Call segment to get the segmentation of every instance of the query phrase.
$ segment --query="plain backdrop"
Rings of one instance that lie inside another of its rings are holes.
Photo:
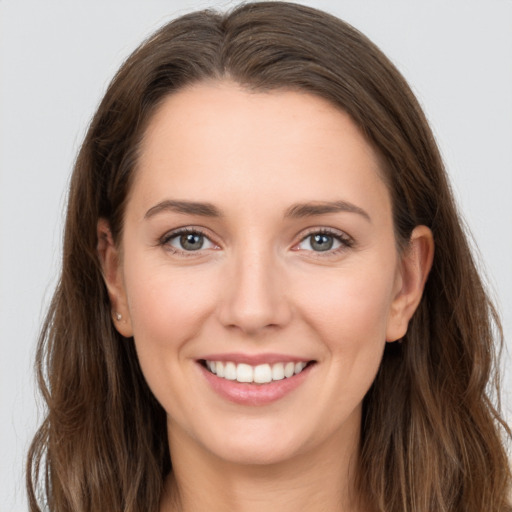
[[[233,6],[235,2],[168,0],[76,0],[72,1],[0,0],[0,346],[0,512],[26,510],[23,468],[27,446],[42,415],[37,406],[33,367],[34,350],[39,327],[58,275],[63,214],[70,169],[88,123],[114,71],[142,39],[171,18],[197,8],[213,7],[224,9]],[[405,75],[422,103],[441,147],[453,185],[454,192],[479,251],[479,259],[502,314],[509,353],[512,348],[512,3],[508,0],[385,0],[313,0],[304,3],[332,12],[357,27],[377,43]],[[501,360],[506,368],[504,384],[506,416],[512,419],[512,377],[509,354]]]

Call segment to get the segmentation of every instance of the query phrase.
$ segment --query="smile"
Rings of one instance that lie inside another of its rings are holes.
[[[255,366],[243,363],[237,364],[233,362],[205,360],[204,364],[209,371],[219,377],[224,379],[241,383],[245,383],[264,384],[289,378],[302,372],[308,363],[307,361],[297,362],[280,362],[272,364],[260,364]]]
[[[281,399],[290,394],[309,380],[313,370],[317,365],[317,360],[304,360],[300,358],[283,354],[263,354],[253,355],[236,353],[228,354],[211,354],[195,361],[197,365],[209,386],[216,394],[223,398],[240,405],[249,406],[263,406]]]

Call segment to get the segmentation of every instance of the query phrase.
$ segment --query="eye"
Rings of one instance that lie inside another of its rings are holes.
[[[197,229],[182,229],[168,234],[163,239],[161,243],[176,252],[191,252],[215,248],[217,247],[207,236]]]
[[[337,250],[352,246],[352,239],[346,235],[339,233],[333,233],[330,231],[317,231],[311,233],[304,237],[296,247],[299,250],[318,252],[337,252]]]

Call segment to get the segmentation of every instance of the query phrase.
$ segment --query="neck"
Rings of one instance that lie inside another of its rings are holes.
[[[172,456],[173,470],[166,483],[166,488],[162,501],[161,512],[201,512],[205,510],[212,512],[220,511],[253,512],[296,512],[300,510],[338,512],[359,512],[363,509],[357,505],[354,493],[354,479],[356,471],[359,441],[359,425],[349,436],[336,434],[312,451],[296,455],[293,459],[271,464],[244,465],[220,459],[206,450],[184,433],[174,428],[168,430]]]

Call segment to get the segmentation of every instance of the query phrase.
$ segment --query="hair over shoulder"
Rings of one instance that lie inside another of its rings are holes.
[[[28,457],[27,484],[31,511],[140,511],[157,510],[164,478],[172,469],[167,438],[165,413],[148,388],[140,370],[132,339],[123,338],[113,327],[110,304],[97,252],[97,223],[100,218],[108,219],[115,242],[122,237],[124,208],[136,170],[139,147],[149,120],[164,98],[189,84],[227,78],[254,92],[281,89],[305,91],[323,98],[349,114],[381,158],[384,178],[391,194],[398,250],[404,249],[415,226],[424,224],[432,230],[436,247],[434,261],[420,304],[401,343],[388,344],[377,376],[364,401],[358,486],[377,512],[510,512],[511,475],[504,446],[512,435],[492,397],[499,397],[497,359],[503,338],[499,320],[479,275],[450,188],[436,143],[420,106],[402,76],[376,46],[355,29],[335,17],[312,8],[281,2],[246,3],[225,14],[207,10],[185,15],[163,26],[129,57],[113,79],[91,123],[79,153],[71,179],[64,237],[62,272],[40,336],[37,356],[38,382],[47,405],[47,415],[33,440]]]

